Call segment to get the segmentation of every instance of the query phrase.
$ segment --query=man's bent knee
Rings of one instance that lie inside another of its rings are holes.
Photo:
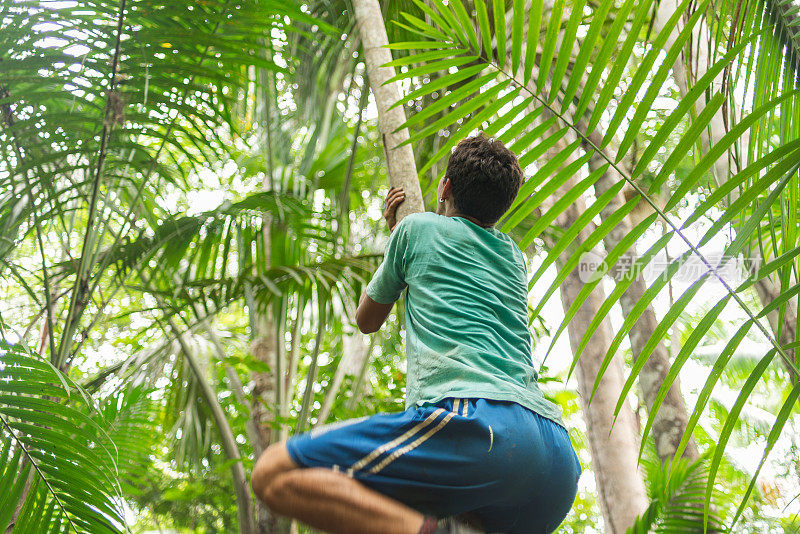
[[[285,471],[278,474],[268,482],[260,497],[262,501],[273,513],[286,516],[292,516],[292,504],[296,499],[295,495],[297,487],[296,483],[299,472]]]
[[[298,468],[298,466],[291,458],[284,442],[274,444],[267,448],[258,460],[253,470],[251,478],[251,485],[257,497],[267,503],[267,496],[269,488],[272,482],[278,475]]]

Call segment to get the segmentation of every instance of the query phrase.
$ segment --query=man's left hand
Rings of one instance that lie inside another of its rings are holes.
[[[404,189],[392,187],[387,194],[385,208],[383,214],[383,216],[389,227],[390,232],[393,230],[397,223],[396,216],[397,208],[405,199],[405,194]]]

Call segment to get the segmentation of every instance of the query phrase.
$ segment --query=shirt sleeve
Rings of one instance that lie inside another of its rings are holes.
[[[517,243],[509,238],[510,244],[511,242],[512,253],[515,257],[517,262],[520,266],[527,281],[528,271],[527,259],[526,257],[519,247]]]
[[[383,260],[377,269],[366,289],[367,295],[376,302],[389,305],[399,299],[407,285],[405,278],[405,266],[408,250],[408,217],[396,226],[387,243]]]

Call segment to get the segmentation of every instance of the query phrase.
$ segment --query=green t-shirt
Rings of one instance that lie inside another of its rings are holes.
[[[428,212],[409,215],[396,226],[387,244],[384,258],[366,289],[367,295],[377,302],[387,304],[396,301],[406,287],[407,407],[435,403],[444,398],[479,398],[516,402],[563,426],[560,408],[545,399],[537,384],[538,376],[532,364],[531,340],[527,319],[527,272],[523,255],[513,240],[495,228],[485,229],[461,217],[447,217]]]

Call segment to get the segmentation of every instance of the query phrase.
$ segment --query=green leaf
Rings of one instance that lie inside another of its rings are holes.
[[[538,186],[560,166],[569,154],[569,151],[565,150],[556,158],[537,171],[535,175],[528,179],[523,185],[515,201],[509,211],[511,213],[504,220],[502,226],[503,231],[510,231],[526,218],[570,179],[574,178],[574,174],[590,159],[591,155],[585,156],[569,164],[553,178],[538,190],[534,192],[534,189]],[[602,170],[598,169],[583,181],[586,188],[592,186],[607,167],[603,166]],[[546,225],[552,224],[547,217],[542,217],[534,226],[539,228],[537,232],[532,228],[528,231],[534,236],[538,236]],[[575,191],[573,200],[579,196],[585,190],[582,183],[570,189]],[[554,214],[558,213],[558,209],[551,209]]]
[[[710,311],[704,315],[700,322],[692,331],[688,338],[680,347],[679,351],[660,386],[652,406],[648,412],[648,417],[642,431],[642,439],[640,445],[639,458],[644,452],[647,438],[654,422],[659,409],[683,366],[690,358],[694,350],[699,344],[716,321],[730,301],[730,294],[719,300]],[[633,381],[635,377],[631,372],[625,385],[629,389],[627,381]]]
[[[412,24],[421,30],[422,34],[430,37],[434,39],[438,39],[447,40],[448,36],[442,32],[415,16],[402,12],[401,15]]]
[[[496,38],[497,50],[497,63],[500,70],[503,70],[506,60],[506,50],[507,38],[505,14],[506,13],[505,4],[505,0],[492,0],[493,8],[494,27],[495,29],[494,34]]]
[[[590,280],[583,284],[578,294],[570,306],[556,331],[552,336],[552,340],[545,354],[546,359],[554,347],[557,340],[580,309],[583,304],[603,278],[617,263],[620,258],[633,247],[638,239],[645,230],[650,227],[658,215],[652,214],[640,223],[613,248],[603,260]],[[597,170],[605,173],[606,166]]]
[[[548,251],[548,255],[531,278],[529,282],[529,289],[542,276],[547,268],[555,262],[558,257],[567,247],[573,243],[580,233],[592,220],[620,191],[625,182],[621,181],[615,184],[600,196],[596,200],[596,201],[577,217],[575,221],[563,235],[559,237],[558,241],[554,247]],[[564,197],[561,197],[558,202],[562,201]],[[559,214],[564,208],[560,207]],[[526,243],[526,238],[521,242]]]
[[[540,36],[542,12],[543,4],[542,0],[531,0],[530,7],[527,31],[526,52],[524,61],[525,65],[523,83],[527,86],[530,80],[533,69]]]
[[[447,141],[418,172],[421,175],[431,168],[434,164],[450,152],[457,142],[465,138],[475,128],[491,117],[496,113],[504,106],[512,101],[518,96],[521,90],[519,88],[510,91],[477,113],[460,127],[458,131],[450,136]]]
[[[693,411],[690,417],[683,435],[673,458],[673,462],[683,454],[700,417],[707,404],[715,385],[719,379],[732,356],[735,350],[744,338],[749,330],[753,325],[753,321],[746,321],[733,335],[721,352],[708,376],[704,385],[699,394]]]
[[[590,251],[620,223],[624,218],[630,214],[640,200],[633,198],[603,220],[601,224],[581,243],[575,252],[569,259],[560,266],[558,274],[547,290],[537,306],[533,311],[533,316],[538,316],[541,312],[547,299],[549,299],[567,278],[574,269],[577,268],[585,253]]]
[[[798,383],[792,389],[783,404],[770,431],[762,458],[743,496],[729,527],[731,531],[742,514],[756,483],[761,470],[774,446],[777,442],[788,419],[795,409],[795,405],[800,397],[800,383]]]
[[[738,416],[748,397],[762,377],[767,368],[774,358],[777,351],[773,348],[763,357],[759,361],[748,378],[742,386],[740,392],[725,421],[721,430],[720,430],[718,439],[710,465],[704,505],[704,519],[708,520],[711,497],[716,476],[725,449],[728,441],[732,435],[734,426],[738,420]]]
[[[473,62],[477,58],[474,56],[467,56],[463,57],[448,57],[440,61],[432,63],[427,63],[421,66],[407,70],[406,72],[399,73],[385,81],[382,85],[394,83],[399,80],[408,79],[444,70],[445,71],[451,68],[457,68],[463,65]]]
[[[444,127],[466,117],[472,113],[491,104],[498,94],[508,87],[511,83],[508,79],[496,85],[492,86],[485,91],[478,94],[462,105],[454,109],[437,120],[415,133],[400,145],[410,144],[437,132]]]
[[[632,177],[639,176],[647,167],[686,114],[690,111],[699,97],[704,94],[721,70],[729,66],[736,57],[751,43],[752,39],[748,39],[728,51],[719,61],[715,62],[699,80],[692,86],[687,94],[680,99],[676,107],[661,125],[656,134],[644,150],[631,174]],[[626,136],[620,144],[619,152],[626,152],[634,139],[629,139],[632,132],[639,131],[631,127],[627,132]]]
[[[511,75],[515,76],[518,71],[522,54],[523,40],[523,29],[525,14],[525,0],[514,0],[513,6],[512,35],[512,60]]]
[[[536,87],[538,93],[541,93],[547,81],[550,71],[555,53],[558,33],[561,28],[562,15],[565,2],[564,0],[555,0],[550,16],[548,26],[541,58],[539,65],[539,74]],[[551,89],[551,93],[556,92]]]
[[[456,18],[450,10],[443,4],[442,0],[431,0],[436,7],[436,10],[441,17],[445,21],[448,27],[452,29],[452,34],[463,46],[468,47],[470,46],[470,41],[469,37],[465,36],[465,31],[459,24]]]
[[[491,37],[492,37],[485,0],[475,0],[475,7],[482,38],[482,56],[489,58],[492,54]]]
[[[636,113],[631,121],[629,128],[637,131],[644,119],[652,102],[660,91],[668,73],[674,64],[683,47],[683,43],[690,37],[694,26],[704,13],[708,0],[704,1],[691,16],[668,51],[666,57],[654,75],[653,80],[644,98],[640,100],[638,95],[642,86],[651,74],[651,70],[677,23],[683,19],[687,7],[692,0],[683,0],[663,27],[654,41],[650,50],[642,60],[628,86],[606,131],[602,146],[608,145],[631,107],[637,102]],[[621,159],[622,152],[618,150],[617,161]]]
[[[461,0],[450,0],[450,5],[455,12],[463,30],[466,35],[473,50],[476,51],[480,50],[480,46],[478,42],[474,27],[463,5]]]
[[[440,15],[438,11],[433,9],[421,0],[413,0],[414,4],[422,11],[430,17],[431,19],[440,29],[454,40],[458,40],[455,36],[457,28],[457,25],[451,25]],[[437,3],[437,9],[446,9],[439,3]]]
[[[469,51],[466,49],[444,49],[420,53],[399,58],[382,65],[382,67],[392,67],[405,66],[417,63],[426,63],[431,60],[439,59],[456,56]]]
[[[577,0],[573,5],[571,14],[564,31],[553,74],[550,90],[548,97],[548,104],[552,105],[556,97],[561,94],[564,83],[563,79],[566,73],[568,64],[573,61],[572,52],[576,43],[576,36],[578,25],[583,21],[583,11],[586,4],[586,0]]]
[[[444,76],[424,85],[420,88],[411,92],[392,105],[389,109],[399,106],[433,92],[458,83],[473,76],[477,75],[486,68],[485,65],[480,64],[458,70],[456,73]]]
[[[562,115],[566,112],[576,95],[584,76],[592,54],[595,50],[597,41],[603,28],[606,24],[607,16],[614,0],[601,0],[597,8],[592,15],[592,20],[585,38],[582,42],[570,76],[567,87],[564,91],[564,96],[561,111]],[[601,52],[596,59],[597,64],[604,65],[607,58],[603,59],[602,55],[607,43],[615,42],[619,33],[611,30],[604,41]],[[587,81],[585,93],[593,93],[594,87]],[[623,6],[617,18],[626,19]],[[583,112],[579,112],[575,116],[581,116]]]
[[[14,443],[15,454],[5,474],[0,477],[0,511],[14,510],[30,473],[34,482],[24,501],[23,522],[15,527],[49,531],[48,523],[64,520],[76,532],[119,532],[124,522],[115,485],[117,471],[113,444],[107,434],[95,419],[94,408],[84,401],[88,396],[70,396],[66,388],[78,388],[50,365],[25,351],[21,346],[1,342],[0,347],[0,425],[5,440],[0,445],[0,455],[7,456],[2,450]],[[43,391],[57,389],[63,392],[55,397],[20,393],[15,383],[37,384]],[[0,523],[7,524],[10,516],[0,512]]]
[[[594,131],[601,118],[602,114],[606,111],[615,91],[619,87],[621,79],[633,50],[638,41],[639,34],[644,23],[651,11],[650,7],[653,0],[647,0],[635,3],[629,0],[623,6],[623,12],[636,6],[635,16],[622,47],[616,54],[616,58],[600,92],[596,98],[587,129],[587,133]],[[597,61],[587,82],[587,88],[578,106],[578,112],[582,115],[594,95],[594,87],[599,81],[603,71],[606,66],[605,62]],[[612,26],[611,34],[616,38],[623,26],[627,22],[627,18],[623,18],[618,14],[615,22]],[[608,39],[600,53],[601,57],[610,58],[617,41]]]

